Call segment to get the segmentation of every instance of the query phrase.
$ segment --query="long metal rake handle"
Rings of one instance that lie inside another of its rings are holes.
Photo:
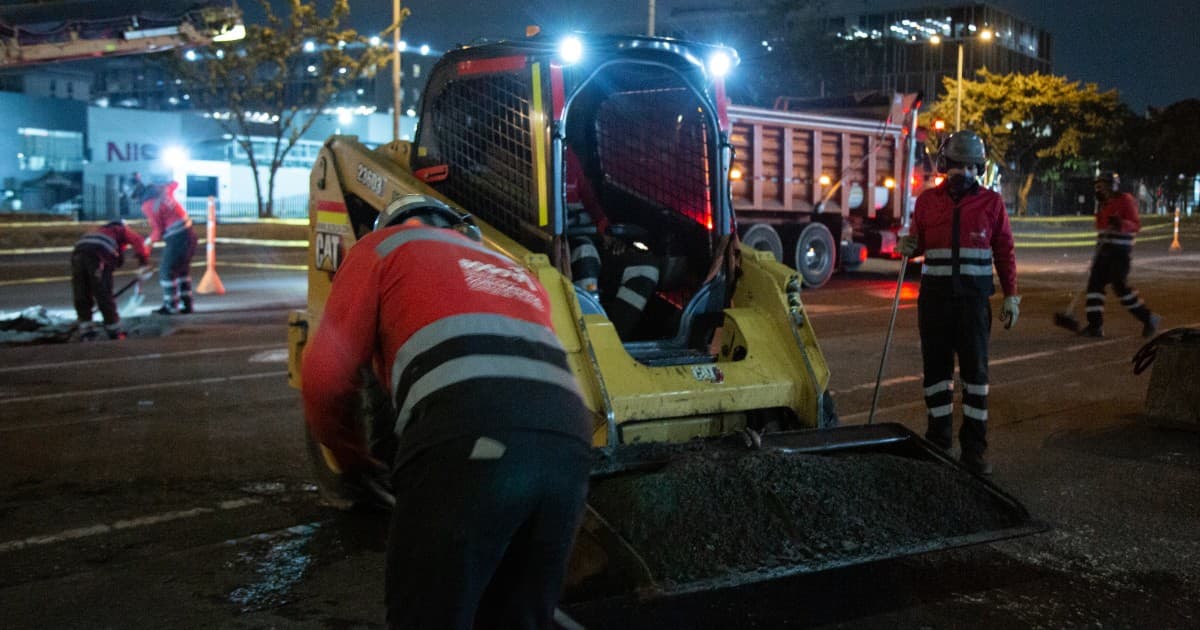
[[[888,355],[897,315],[899,302],[909,259],[907,255],[902,257],[895,294],[893,300],[887,333],[878,370],[867,424],[873,424],[875,414],[877,410],[882,378]]]

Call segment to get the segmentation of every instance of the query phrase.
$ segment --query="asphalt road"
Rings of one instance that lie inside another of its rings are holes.
[[[303,251],[246,247],[228,248],[220,272],[227,294],[197,298],[197,315],[169,319],[163,335],[109,342],[0,347],[0,628],[382,628],[384,518],[377,514],[341,514],[319,507],[304,453],[298,395],[286,385],[286,311],[304,304]],[[1140,325],[1110,302],[1107,339],[1084,341],[1050,324],[1082,281],[1088,250],[1019,249],[1023,310],[1015,330],[994,329],[990,423],[995,482],[1020,499],[1049,529],[1029,537],[703,594],[646,602],[619,600],[573,604],[565,609],[590,628],[655,628],[1198,627],[1200,613],[1200,433],[1154,428],[1142,418],[1149,373],[1134,377],[1129,359],[1142,345]],[[833,374],[832,386],[843,424],[867,422],[896,279],[896,264],[872,260],[864,269],[803,296]],[[1132,279],[1152,308],[1165,315],[1164,328],[1200,325],[1200,303],[1195,294],[1198,253],[1167,254],[1164,244],[1139,248]],[[920,431],[923,423],[914,282],[906,283],[881,390],[877,421],[897,421]],[[50,312],[69,313],[69,291],[61,255],[0,256],[0,313],[43,304]],[[155,306],[156,290],[151,286],[144,311]]]

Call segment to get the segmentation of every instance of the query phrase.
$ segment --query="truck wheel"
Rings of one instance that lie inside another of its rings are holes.
[[[773,227],[767,224],[758,223],[750,225],[742,231],[740,238],[743,243],[755,250],[771,252],[777,262],[783,260],[783,247],[781,238]]]
[[[829,229],[821,223],[811,223],[804,227],[796,241],[792,257],[793,266],[801,275],[804,285],[811,288],[817,288],[824,285],[832,275],[836,260],[835,241]]]
[[[849,272],[856,271],[861,267],[866,256],[863,255],[867,248],[862,243],[850,243],[842,247],[842,253],[839,258],[842,266],[842,270]]]

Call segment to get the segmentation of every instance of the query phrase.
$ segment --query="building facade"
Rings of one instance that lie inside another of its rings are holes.
[[[211,114],[192,111],[157,111],[90,105],[77,100],[41,98],[22,94],[0,92],[0,116],[10,124],[0,134],[0,210],[37,212],[52,211],[74,214],[82,220],[141,216],[137,201],[130,198],[134,172],[146,182],[174,180],[181,184],[177,194],[191,212],[203,217],[209,195],[215,198],[223,217],[257,217],[256,187],[246,151]],[[275,216],[306,216],[309,170],[326,137],[335,134],[357,135],[368,146],[392,140],[392,116],[382,113],[359,115],[344,112],[321,115],[289,153],[275,177]],[[274,139],[264,132],[250,137],[259,161],[273,150]],[[401,117],[401,135],[411,137],[417,123],[414,116]],[[260,183],[267,185],[267,168],[259,165]]]
[[[754,2],[732,2],[719,6],[675,7],[668,22],[671,35],[694,40],[720,42],[737,47],[741,56],[745,103],[770,106],[777,97],[804,98],[842,96],[856,92],[921,92],[928,100],[942,95],[942,78],[958,76],[958,48],[962,47],[962,74],[965,79],[973,79],[982,68],[999,73],[1053,72],[1053,37],[1039,26],[993,5],[980,3],[939,5],[898,2],[859,3],[834,0],[798,9],[780,9]]]

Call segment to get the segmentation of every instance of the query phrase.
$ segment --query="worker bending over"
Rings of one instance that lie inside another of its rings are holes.
[[[96,331],[92,328],[93,314],[93,303],[102,316],[105,331],[110,339],[124,338],[124,333],[120,326],[120,317],[113,292],[113,274],[115,268],[123,266],[125,249],[131,249],[139,262],[138,275],[146,274],[150,252],[139,233],[129,228],[122,219],[107,223],[84,235],[74,246],[71,259],[72,284],[73,300],[82,339],[95,338]]]
[[[551,323],[549,297],[524,267],[478,243],[478,229],[463,215],[435,199],[411,194],[396,201],[379,217],[375,230],[353,246],[335,277],[323,318],[303,357],[303,393],[307,422],[317,441],[332,453],[341,469],[369,474],[376,466],[361,427],[353,421],[361,383],[360,366],[373,365],[379,382],[389,384],[397,412],[394,430],[398,438],[391,483],[395,501],[388,543],[386,589],[389,626],[396,628],[548,628],[562,588],[568,557],[584,508],[590,464],[590,417]]]

